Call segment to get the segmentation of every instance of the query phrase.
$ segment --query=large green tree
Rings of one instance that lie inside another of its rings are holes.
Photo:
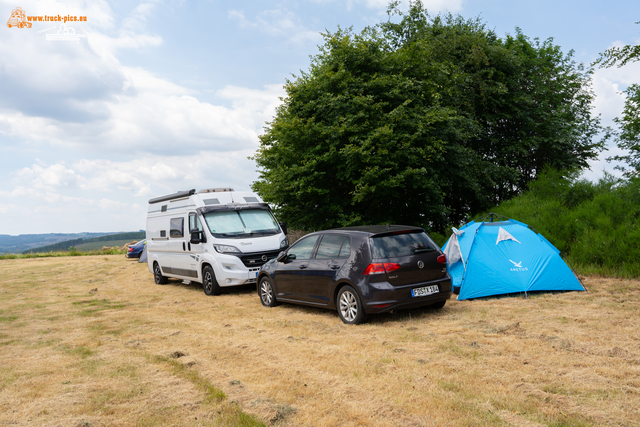
[[[550,41],[532,41],[519,32],[502,40],[480,22],[450,15],[430,17],[420,2],[413,2],[403,15],[394,2],[389,7],[390,20],[356,34],[346,29],[324,34],[325,42],[308,70],[286,84],[287,95],[260,139],[261,144],[254,158],[260,169],[260,178],[252,187],[277,207],[279,216],[295,227],[313,229],[368,223],[405,223],[437,229],[520,193],[545,165],[565,170],[586,167],[588,160],[595,157],[603,142],[593,142],[600,127],[598,119],[591,116],[590,70],[585,70]]]
[[[626,151],[627,154],[614,156],[608,159],[621,162],[625,165],[616,166],[616,169],[623,171],[626,177],[640,177],[640,84],[632,84],[624,91],[626,98],[622,116],[613,120],[618,126],[619,131],[616,136],[618,147]],[[635,62],[640,60],[640,45],[626,45],[622,47],[614,47],[604,52],[595,63],[603,67],[611,67],[615,65],[621,67],[631,62]]]

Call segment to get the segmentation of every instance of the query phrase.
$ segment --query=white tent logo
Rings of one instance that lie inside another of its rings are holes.
[[[516,262],[510,259],[509,260],[514,266],[512,269],[511,267],[511,271],[528,271],[528,268],[526,267],[522,267],[522,261],[516,263]]]

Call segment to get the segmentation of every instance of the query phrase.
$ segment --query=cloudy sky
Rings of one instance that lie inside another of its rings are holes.
[[[0,16],[7,20],[18,6],[30,16],[87,16],[87,22],[34,22],[32,28],[0,27],[0,234],[22,234],[60,232],[107,232],[145,229],[146,204],[150,198],[182,190],[227,186],[246,191],[257,177],[255,164],[249,158],[255,151],[265,122],[272,118],[286,79],[309,67],[309,56],[316,54],[322,41],[321,33],[351,26],[357,31],[386,19],[386,0],[297,0],[203,1],[0,0]],[[551,37],[566,52],[574,49],[576,61],[588,64],[611,45],[640,44],[640,2],[636,0],[423,0],[430,14],[448,11],[469,18],[479,16],[501,37],[519,27],[526,36],[544,39]],[[592,84],[597,95],[596,110],[607,124],[621,112],[624,99],[619,92],[631,83],[640,81],[640,63],[619,69],[597,70]],[[605,169],[612,172],[612,166],[599,160],[585,176],[596,180]]]

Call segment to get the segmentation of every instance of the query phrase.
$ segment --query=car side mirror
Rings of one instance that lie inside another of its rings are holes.
[[[278,255],[276,259],[279,262],[283,262],[287,256],[285,251],[281,251]]]
[[[284,234],[287,235],[288,233],[287,226],[285,222],[279,222],[279,224]]]
[[[190,235],[190,243],[193,244],[206,243],[206,236],[205,236],[203,231],[200,231],[196,229],[192,229]]]

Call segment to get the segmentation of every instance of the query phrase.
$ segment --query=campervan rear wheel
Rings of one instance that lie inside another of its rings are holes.
[[[211,266],[208,265],[203,268],[203,285],[204,293],[209,296],[214,295],[221,295],[221,290],[215,277],[214,271]]]
[[[154,262],[154,275],[155,283],[159,285],[163,285],[167,283],[168,281],[166,277],[162,275],[161,269],[160,268],[157,262]]]

